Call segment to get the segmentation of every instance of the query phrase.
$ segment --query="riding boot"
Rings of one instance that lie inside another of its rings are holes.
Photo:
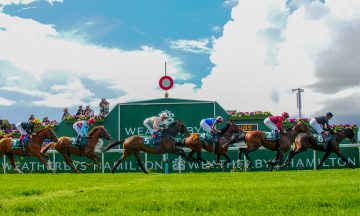
[[[19,138],[19,145],[21,148],[24,154],[25,156],[26,154],[25,145],[26,139],[25,141],[26,137],[27,136],[23,135]]]
[[[158,142],[158,136],[157,132],[154,132],[152,135],[153,141],[153,145],[156,145]]]
[[[82,147],[80,145],[81,137],[82,136],[78,135],[75,141],[76,145],[80,147],[78,148]]]
[[[275,139],[279,139],[280,138],[280,134],[278,130],[275,130]]]
[[[324,142],[324,150],[326,153],[326,150],[327,152],[328,142]]]

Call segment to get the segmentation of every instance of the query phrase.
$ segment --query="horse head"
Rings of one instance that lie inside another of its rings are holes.
[[[238,125],[232,122],[228,122],[224,128],[222,128],[220,134],[230,133],[229,134],[231,135],[235,133],[239,133],[240,131],[240,129]]]
[[[183,134],[186,136],[184,137],[188,137],[190,134],[185,124],[185,123],[180,120],[178,120],[179,133],[182,134]]]
[[[183,122],[179,120],[176,120],[170,124],[167,128],[163,130],[163,134],[172,136],[176,136],[177,133],[184,134],[186,135],[184,136],[189,136],[189,133],[186,126]]]
[[[301,132],[310,134],[310,128],[303,119],[298,119],[297,122],[292,128],[295,132],[300,133],[301,133]]]
[[[102,138],[106,139],[107,141],[111,140],[111,137],[107,131],[104,126],[97,126],[93,128],[89,133],[89,137],[93,137]]]
[[[58,142],[58,139],[54,131],[48,126],[46,126],[46,127],[38,131],[37,131],[35,136],[37,136],[44,139],[49,139],[55,142]]]
[[[357,142],[356,141],[356,139],[355,134],[353,130],[349,128],[343,128],[340,132],[340,134],[342,134],[353,143]]]

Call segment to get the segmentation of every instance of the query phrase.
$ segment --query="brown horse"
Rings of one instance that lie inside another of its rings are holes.
[[[283,169],[289,165],[292,158],[299,153],[303,152],[309,149],[309,148],[318,151],[326,152],[325,153],[320,163],[318,164],[317,168],[318,170],[323,163],[328,157],[331,153],[335,153],[351,168],[355,168],[354,166],[348,163],[348,162],[341,152],[339,144],[342,140],[346,138],[350,140],[350,141],[354,143],[356,142],[354,130],[347,128],[345,128],[338,132],[334,132],[334,137],[331,142],[327,146],[325,150],[324,145],[318,145],[317,140],[313,135],[302,133],[297,136],[294,143],[294,148],[289,154],[285,162],[279,169]]]
[[[231,160],[227,153],[229,146],[233,139],[233,133],[239,133],[240,131],[239,126],[231,122],[229,122],[221,131],[219,135],[219,142],[217,147],[204,141],[200,137],[200,133],[193,133],[188,137],[184,139],[182,143],[186,146],[191,149],[191,152],[187,155],[201,165],[201,162],[207,163],[210,168],[210,162],[209,162],[202,158],[201,154],[202,148],[209,152],[215,152],[216,158],[216,166],[223,166],[230,162]],[[227,160],[222,164],[219,163],[221,156],[224,156]],[[193,155],[196,151],[197,157],[198,158],[194,158]],[[214,151],[214,147],[215,147],[215,151]]]
[[[44,157],[48,158],[49,157],[45,154],[41,152],[42,144],[45,138],[46,139],[50,139],[55,142],[59,140],[54,132],[50,127],[46,127],[46,128],[40,130],[36,132],[36,134],[31,136],[28,143],[25,148],[25,151],[21,148],[12,149],[12,139],[10,138],[2,138],[0,141],[0,157],[1,157],[5,154],[8,158],[13,169],[17,171],[19,173],[24,173],[17,167],[16,166],[14,160],[14,155],[25,156],[33,156],[37,157],[39,161],[45,165],[48,169],[53,171],[53,170],[49,164],[45,161],[43,157]]]
[[[118,159],[117,163],[116,163],[111,172],[114,173],[116,169],[120,164],[123,161],[133,153],[136,158],[137,162],[139,166],[143,171],[144,173],[148,173],[141,161],[140,152],[143,151],[152,154],[159,154],[170,153],[182,156],[187,160],[194,162],[194,161],[186,155],[183,149],[174,147],[176,142],[175,138],[178,133],[188,135],[189,133],[184,123],[178,120],[176,120],[169,125],[168,128],[164,129],[161,135],[161,140],[158,148],[154,148],[144,145],[144,138],[140,136],[136,135],[127,138],[120,141],[114,143],[102,148],[102,151],[107,151],[112,148],[118,145],[123,143],[123,147],[124,151],[122,157]]]
[[[278,164],[283,162],[283,155],[289,150],[297,135],[303,132],[308,132],[310,129],[308,125],[304,121],[300,119],[295,125],[285,131],[287,132],[282,134],[279,140],[266,140],[265,132],[261,131],[253,131],[245,132],[244,140],[248,148],[239,148],[239,152],[238,159],[240,162],[241,158],[241,154],[244,153],[248,162],[247,168],[250,168],[252,164],[252,160],[249,156],[249,153],[254,151],[262,146],[269,150],[276,151],[276,157],[271,161],[267,162],[270,166],[270,170],[272,171],[274,166]]]
[[[85,148],[80,149],[77,147],[71,145],[73,141],[71,138],[67,137],[60,137],[58,143],[55,143],[54,147],[63,157],[67,165],[68,165],[72,168],[74,172],[79,173],[81,173],[74,167],[73,162],[80,163],[77,161],[73,161],[70,157],[71,155],[84,156],[91,160],[100,167],[100,161],[101,161],[100,157],[95,154],[95,149],[97,145],[100,138],[105,138],[106,140],[110,140],[111,138],[104,126],[96,126],[90,131],[88,135],[89,137],[87,141],[87,144],[83,147]],[[43,150],[43,152],[46,152],[50,145]],[[93,164],[87,164],[89,166]]]

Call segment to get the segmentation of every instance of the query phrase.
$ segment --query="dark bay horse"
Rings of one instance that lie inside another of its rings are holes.
[[[58,142],[53,145],[54,149],[56,149],[63,157],[67,165],[68,165],[72,168],[75,173],[80,173],[73,164],[73,162],[79,163],[78,161],[74,161],[69,157],[72,155],[82,156],[86,157],[91,160],[100,167],[100,161],[101,161],[100,157],[95,154],[95,149],[97,145],[100,138],[103,138],[109,141],[111,138],[104,126],[96,126],[88,133],[89,139],[88,137],[87,144],[81,150],[77,147],[71,145],[73,141],[70,137],[60,137]],[[50,146],[50,145],[43,150],[45,153]],[[89,166],[94,164],[86,164]]]
[[[12,139],[10,138],[2,138],[0,141],[0,157],[1,157],[5,154],[8,158],[13,169],[17,171],[19,173],[24,173],[17,167],[16,166],[14,160],[14,155],[23,156],[33,156],[37,157],[40,162],[44,164],[47,168],[49,170],[53,171],[52,167],[45,161],[43,157],[44,157],[48,158],[49,157],[45,154],[41,152],[42,146],[41,146],[45,139],[50,139],[55,142],[59,141],[56,135],[53,130],[49,127],[46,127],[36,132],[36,135],[32,135],[29,139],[29,141],[26,145],[25,149],[25,153],[22,148],[17,148],[13,149],[12,144]]]
[[[350,140],[350,141],[354,143],[356,142],[355,138],[355,134],[353,130],[349,128],[345,128],[338,132],[334,132],[334,137],[332,141],[328,144],[326,150],[323,145],[317,145],[317,139],[312,135],[304,133],[299,134],[296,138],[294,143],[294,147],[288,156],[285,162],[279,169],[283,169],[289,165],[292,158],[299,153],[303,152],[309,149],[313,149],[317,151],[326,152],[317,167],[318,170],[323,163],[328,157],[331,153],[335,153],[351,168],[356,168],[348,162],[341,152],[339,144],[342,140],[346,138]]]
[[[311,129],[309,127],[303,120],[299,119],[295,125],[285,131],[287,132],[282,134],[279,140],[266,140],[265,132],[261,131],[251,131],[245,132],[244,140],[248,148],[239,148],[239,153],[238,160],[241,161],[241,154],[244,153],[246,158],[249,162],[247,168],[250,168],[252,164],[252,161],[248,154],[256,150],[262,146],[269,150],[276,151],[276,157],[271,161],[267,162],[270,166],[270,170],[272,171],[274,166],[278,164],[283,162],[283,155],[289,150],[297,135],[303,132],[307,132]]]
[[[176,148],[175,144],[176,142],[175,138],[178,133],[188,135],[188,131],[184,123],[178,120],[176,120],[169,125],[168,128],[164,129],[161,136],[161,140],[158,148],[154,148],[144,145],[144,138],[140,136],[135,135],[114,143],[102,148],[102,151],[107,151],[112,148],[118,145],[123,143],[123,147],[124,151],[122,155],[118,160],[114,167],[113,167],[111,172],[114,173],[116,169],[120,164],[123,161],[132,154],[136,157],[137,162],[139,166],[143,171],[144,173],[148,173],[141,161],[140,153],[141,151],[146,152],[152,154],[159,154],[170,153],[174,154],[179,155],[185,158],[185,159],[193,162],[193,160],[186,155],[183,149],[179,148]]]
[[[213,144],[209,144],[204,141],[200,139],[200,133],[193,133],[188,137],[183,140],[183,144],[192,150],[188,155],[188,156],[197,162],[201,165],[201,162],[207,163],[210,167],[210,162],[209,162],[202,158],[201,154],[202,148],[209,152],[215,152],[216,158],[216,166],[223,166],[230,162],[231,160],[227,153],[229,146],[233,139],[233,134],[240,132],[239,126],[229,121],[221,131],[219,135],[219,143],[217,148]],[[220,160],[221,156],[225,156],[226,160],[223,164],[220,164]],[[195,152],[197,154],[197,158],[192,157]],[[215,147],[215,151],[214,151],[214,147]]]

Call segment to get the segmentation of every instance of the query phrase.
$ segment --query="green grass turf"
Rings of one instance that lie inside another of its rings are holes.
[[[114,174],[12,174],[0,175],[0,215],[269,215],[360,215],[360,169],[340,169],[338,170],[300,171],[229,173],[211,173],[165,174],[120,173]]]

